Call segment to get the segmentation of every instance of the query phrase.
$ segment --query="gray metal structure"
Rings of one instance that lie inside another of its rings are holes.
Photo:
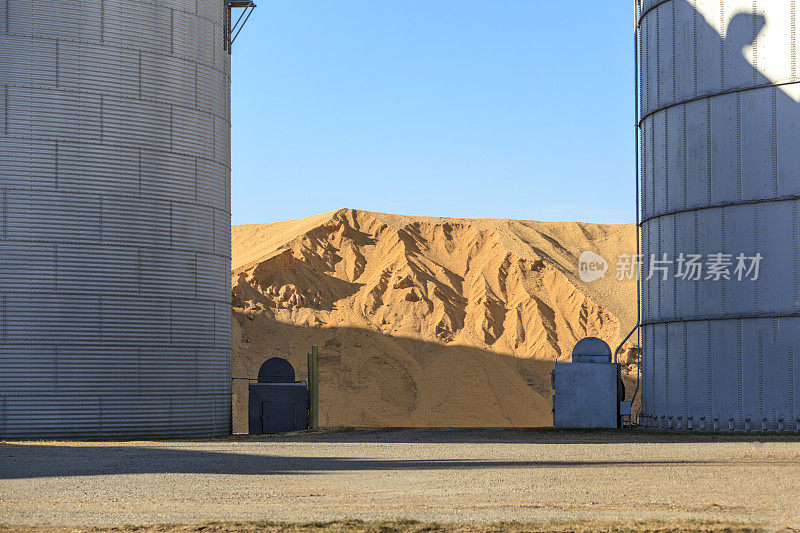
[[[231,432],[230,219],[230,62],[225,31],[228,7],[223,0],[37,0],[33,2],[2,0],[0,4],[0,99],[4,111],[0,133],[0,423],[0,437],[109,437],[131,435],[210,435]]]
[[[641,423],[649,427],[676,429],[794,431],[800,429],[800,279],[799,271],[800,151],[800,80],[797,63],[800,12],[796,0],[643,0],[638,13],[640,72],[640,170],[643,261],[665,258],[674,262],[666,276],[643,266],[642,308],[643,386]],[[705,268],[699,280],[676,278],[680,254],[700,254]],[[712,255],[721,253],[732,262],[728,279],[715,280],[707,268]],[[761,258],[759,276],[735,274],[738,255]]]
[[[311,393],[305,383],[295,381],[295,372],[290,362],[282,358],[271,358],[263,363],[259,370],[257,383],[249,383],[248,392],[249,413],[248,424],[250,434],[264,434],[290,432],[308,429],[310,421]]]
[[[620,403],[624,397],[620,374],[620,365],[612,362],[612,352],[607,343],[596,337],[587,337],[579,341],[573,349],[571,363],[556,363],[552,374],[553,400],[553,426],[564,428],[616,428],[621,426]]]

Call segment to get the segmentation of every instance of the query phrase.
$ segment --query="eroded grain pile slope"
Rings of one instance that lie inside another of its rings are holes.
[[[234,377],[253,377],[266,357],[287,356],[298,371],[298,379],[305,379],[305,355],[312,343],[320,346],[321,423],[325,425],[446,426],[529,426],[551,424],[549,371],[554,360],[567,360],[575,341],[590,334],[601,337],[615,347],[635,321],[635,286],[633,281],[616,281],[613,270],[617,255],[635,250],[634,226],[488,219],[451,219],[390,215],[345,209],[300,220],[266,224],[233,226]],[[611,269],[604,279],[584,284],[577,276],[577,257],[586,249],[608,258]],[[243,381],[235,383],[235,430],[244,430],[246,391]],[[626,347],[624,358],[633,354],[633,345]]]

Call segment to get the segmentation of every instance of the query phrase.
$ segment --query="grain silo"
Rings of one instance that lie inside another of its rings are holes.
[[[798,5],[794,0],[644,0],[639,8],[640,106],[640,167],[643,269],[642,310],[643,382],[642,423],[651,427],[719,431],[796,431],[800,425],[800,301],[798,271],[798,213],[800,198],[800,95],[797,62]]]
[[[0,242],[0,437],[155,435],[206,435],[228,433],[231,425],[230,241],[230,64],[226,31],[229,7],[225,0],[158,1],[144,0],[38,0],[34,2],[0,1],[0,95],[4,110],[0,146],[1,227]]]

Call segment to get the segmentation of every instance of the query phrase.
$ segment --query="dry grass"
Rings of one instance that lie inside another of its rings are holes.
[[[386,521],[369,521],[352,520],[346,521],[300,523],[286,523],[261,521],[251,522],[210,522],[189,525],[167,524],[102,528],[48,527],[26,527],[0,526],[0,533],[173,533],[294,532],[345,533],[407,533],[440,532],[474,533],[481,532],[540,533],[550,532],[561,533],[606,532],[610,533],[635,532],[656,532],[661,533],[684,532],[705,532],[709,533],[734,532],[776,531],[773,527],[766,529],[760,525],[726,522],[685,520],[671,521],[640,521],[622,522],[600,521],[581,521],[537,524],[516,522],[480,525],[427,523],[410,520]],[[780,531],[797,531],[787,528]]]

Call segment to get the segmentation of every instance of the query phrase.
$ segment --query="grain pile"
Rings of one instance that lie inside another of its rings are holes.
[[[634,225],[606,225],[569,222],[539,222],[498,219],[451,219],[392,215],[345,209],[300,220],[232,227],[232,281],[235,377],[254,377],[262,361],[275,355],[289,358],[301,379],[305,379],[305,354],[312,343],[320,346],[321,423],[325,425],[374,426],[535,426],[551,424],[549,371],[554,361],[566,361],[576,340],[588,335],[599,336],[615,347],[635,321],[635,282],[615,280],[614,264],[619,254],[635,252]],[[596,282],[584,283],[578,278],[577,261],[582,251],[594,251],[609,260],[609,272]],[[245,431],[246,389],[242,381],[234,385],[235,431]],[[625,346],[623,360],[636,358],[633,344]]]

